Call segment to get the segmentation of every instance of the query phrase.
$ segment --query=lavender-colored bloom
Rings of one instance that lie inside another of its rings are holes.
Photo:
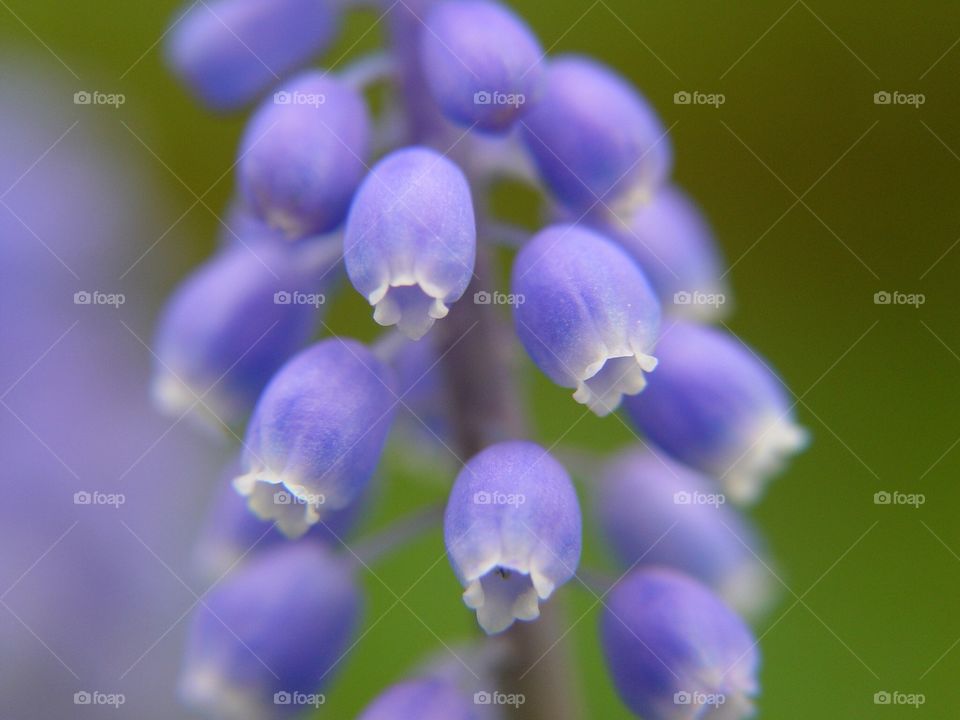
[[[312,243],[291,248],[277,243],[250,243],[226,247],[187,278],[171,297],[161,317],[156,344],[157,359],[152,391],[159,408],[175,416],[194,408],[209,419],[235,426],[246,419],[267,382],[286,360],[307,343],[319,321],[325,298],[321,291],[329,284],[323,281],[331,266],[331,247]]]
[[[673,185],[660,189],[649,203],[641,206],[623,223],[613,218],[604,223],[612,238],[627,250],[641,266],[660,299],[665,310],[693,319],[709,320],[721,316],[728,309],[729,290],[722,276],[722,262],[712,231],[697,207],[683,191]]]
[[[214,109],[230,111],[254,99],[286,74],[300,66],[325,48],[337,29],[338,19],[333,3],[328,0],[217,0],[193,4],[172,26],[166,47],[168,62],[176,73],[198,98]]]
[[[470,188],[463,174],[457,166],[433,150],[416,147],[396,151],[379,162],[362,184],[352,205],[346,228],[345,243],[346,268],[353,286],[375,307],[374,319],[383,326],[395,325],[413,340],[422,337],[436,320],[446,316],[450,305],[462,296],[472,278],[476,251],[476,229]]]
[[[535,620],[539,615],[539,601],[548,599],[555,589],[574,576],[581,552],[581,513],[574,488],[564,468],[544,449],[533,443],[515,441],[490,446],[467,462],[459,474],[452,489],[445,515],[445,540],[451,565],[465,589],[463,596],[466,606],[476,610],[479,624],[489,634],[501,632],[512,625],[515,620]]]
[[[633,712],[647,720],[738,720],[753,715],[752,698],[759,690],[756,674],[759,660],[754,639],[742,620],[700,583],[675,571],[663,569],[633,571],[610,592],[601,621],[601,637],[606,661],[621,699]]]
[[[437,4],[426,18],[426,31],[421,34],[421,61],[431,93],[446,117],[456,123],[495,132],[503,132],[534,105],[542,90],[544,73],[541,64],[544,53],[537,39],[523,20],[499,3],[486,0],[451,0]]]
[[[689,323],[677,322],[662,338],[657,346],[660,364],[645,393],[626,402],[628,413],[638,428],[673,457],[718,479],[727,494],[738,502],[752,502],[759,496],[768,478],[781,470],[787,458],[806,444],[807,432],[795,423],[788,396],[774,372],[737,339],[718,330]]]
[[[363,493],[377,465],[394,411],[393,374],[360,342],[332,337],[299,353],[281,368],[261,395],[246,433],[243,457],[243,474],[234,479],[234,488],[247,499],[250,508],[261,520],[275,520],[280,530],[289,537],[299,537],[328,513],[346,507]]]
[[[238,474],[239,462],[231,462],[227,468],[226,481],[217,488],[194,553],[194,565],[199,576],[212,582],[217,581],[237,564],[276,545],[290,542],[271,521],[261,520],[249,510],[244,498],[236,492],[230,481]],[[363,498],[341,509],[330,512],[319,522],[311,527],[303,539],[327,543],[331,548],[338,548],[356,524],[364,505]]]
[[[264,102],[251,119],[242,141],[238,166],[239,183],[246,201],[257,216],[292,239],[330,231],[340,225],[347,213],[352,196],[365,171],[370,137],[370,124],[364,100],[359,92],[342,81],[318,71],[309,71],[296,76]]]
[[[765,568],[763,545],[750,523],[736,511],[708,478],[654,451],[636,448],[624,451],[606,464],[600,482],[591,484],[595,494],[598,523],[624,569],[635,564],[669,566],[687,573],[708,585],[735,608],[748,614],[755,614],[769,604],[772,597],[771,573]]]
[[[306,540],[273,547],[233,571],[198,607],[191,626],[180,686],[181,697],[192,707],[218,717],[241,720],[285,716],[303,709],[303,704],[285,700],[295,694],[317,694],[330,677],[357,628],[362,600],[349,565],[320,545]]]
[[[607,208],[619,212],[627,211],[647,200],[668,175],[672,164],[672,150],[662,123],[643,97],[621,77],[597,62],[578,56],[562,56],[550,62],[547,72],[547,88],[539,104],[522,122],[524,139],[548,188],[564,206],[577,213],[604,212]]]
[[[639,393],[646,384],[645,374],[655,369],[658,360],[651,355],[659,328],[660,306],[642,272],[625,251],[612,242],[589,230],[575,226],[554,226],[541,231],[519,253],[513,268],[512,292],[519,299],[515,309],[517,331],[527,351],[538,366],[558,385],[577,389],[573,397],[602,417],[617,408],[623,395]]]
[[[360,715],[358,720],[409,720],[413,718],[420,720],[476,720],[477,716],[471,699],[467,697],[450,681],[439,678],[426,677],[395,684],[379,695]]]

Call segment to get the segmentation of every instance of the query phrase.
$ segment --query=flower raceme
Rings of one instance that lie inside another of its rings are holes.
[[[546,55],[532,29],[505,4],[491,0],[407,0],[384,14],[390,46],[344,71],[300,67],[330,44],[341,14],[366,0],[217,0],[189,10],[170,32],[167,56],[175,72],[208,106],[228,110],[259,99],[237,153],[237,185],[218,252],[175,291],[159,323],[154,393],[169,412],[201,407],[230,427],[247,427],[226,487],[219,489],[195,555],[204,577],[223,578],[192,620],[181,687],[186,702],[216,718],[278,717],[302,708],[289,697],[317,697],[358,633],[356,566],[378,562],[406,538],[395,528],[354,543],[348,534],[382,485],[371,482],[391,432],[390,483],[414,473],[454,476],[442,519],[448,562],[484,634],[465,650],[487,662],[482,683],[532,692],[523,702],[539,717],[564,703],[544,702],[542,687],[562,695],[563,681],[529,683],[512,673],[523,658],[559,643],[540,609],[578,570],[583,540],[578,496],[564,467],[542,446],[524,440],[522,396],[513,397],[510,356],[522,346],[539,370],[600,418],[624,406],[633,425],[655,449],[628,448],[581,473],[601,532],[627,576],[614,584],[601,619],[600,642],[623,705],[646,720],[738,720],[751,716],[758,658],[750,632],[724,601],[751,615],[768,601],[766,549],[749,521],[724,500],[755,500],[767,480],[804,441],[776,375],[733,337],[703,325],[728,310],[722,256],[699,210],[670,179],[673,152],[666,128],[640,92],[612,69],[581,55]],[[359,720],[481,720],[504,692],[469,694],[481,687],[422,670],[370,697]],[[314,338],[334,278],[343,270],[385,331],[370,347],[350,338]],[[542,197],[549,225],[531,233],[509,228],[496,213],[492,189],[503,176],[520,178]],[[501,238],[515,246],[509,293],[494,280],[509,253],[493,246]],[[322,303],[290,301],[296,294],[325,297]],[[399,403],[413,422],[392,422]],[[457,472],[448,463],[461,455],[470,458]]]

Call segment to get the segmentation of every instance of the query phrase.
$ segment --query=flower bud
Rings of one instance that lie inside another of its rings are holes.
[[[722,316],[728,307],[729,291],[723,277],[722,263],[714,237],[705,219],[690,198],[677,187],[669,186],[660,189],[649,203],[640,207],[623,223],[615,219],[605,223],[610,235],[638,262],[657,294],[665,310],[690,319],[710,320]]]
[[[324,307],[323,280],[330,267],[330,250],[313,244],[295,248],[266,243],[245,246],[238,244],[225,248],[189,276],[173,293],[161,315],[156,342],[156,357],[152,391],[156,404],[168,414],[179,415],[195,407],[201,415],[213,413],[211,420],[236,425],[246,420],[263,388],[279,367],[309,340]]]
[[[333,338],[321,341],[298,354],[282,367],[261,395],[247,430],[243,456],[243,474],[233,480],[235,489],[246,498],[250,508],[261,520],[275,520],[280,530],[289,537],[298,537],[332,511],[343,509],[356,500],[366,488],[378,462],[393,415],[392,373],[363,345],[353,340]]]
[[[544,73],[541,64],[544,53],[537,39],[523,20],[503,5],[487,0],[451,0],[436,5],[426,18],[426,31],[421,34],[421,61],[431,93],[446,117],[457,124],[502,133],[534,105],[542,90]]]
[[[795,423],[789,399],[774,372],[738,340],[718,330],[689,323],[677,322],[658,342],[660,365],[645,394],[627,402],[627,411],[637,427],[660,447],[676,459],[717,479],[730,497],[737,502],[751,502],[757,499],[769,477],[781,470],[787,458],[806,444],[807,432]]]
[[[668,566],[689,574],[709,586],[737,610],[752,616],[768,606],[773,594],[770,572],[764,567],[765,550],[752,525],[733,508],[710,480],[695,471],[650,450],[635,448],[622,452],[605,465],[600,482],[591,484],[595,494],[598,522],[623,569],[639,564],[645,566]]]
[[[397,325],[402,332],[413,339],[421,338],[437,320],[447,316],[449,304],[461,298],[472,277],[476,251],[476,229],[470,189],[466,179],[458,167],[433,150],[416,147],[396,151],[379,162],[361,185],[351,208],[345,235],[345,258],[347,271],[353,285],[374,307],[374,319],[381,325]]]
[[[362,600],[349,565],[315,542],[303,541],[274,546],[236,569],[198,605],[190,627],[185,661],[180,682],[180,695],[189,706],[214,717],[239,720],[285,716],[302,709],[302,704],[290,704],[290,696],[316,695],[329,680],[358,627]]]
[[[472,702],[451,682],[445,679],[428,677],[403,682],[393,685],[377,697],[360,715],[358,720],[409,720],[413,718],[420,720],[476,720],[477,716]]]
[[[282,77],[322,51],[337,31],[338,19],[330,0],[216,0],[192,4],[171,26],[166,49],[167,58],[174,71],[198,98],[215,110],[232,110],[253,100]]]
[[[493,445],[473,457],[461,470],[452,489],[445,515],[445,540],[451,565],[465,589],[463,596],[466,606],[476,610],[479,624],[490,635],[511,627],[515,619],[531,621],[539,616],[539,600],[547,600],[556,588],[574,576],[581,552],[581,515],[576,493],[564,468],[544,449],[533,443],[516,441]]]
[[[601,638],[606,661],[620,698],[631,711],[647,720],[690,720],[694,718],[738,720],[753,715],[752,697],[759,691],[756,675],[759,660],[753,636],[742,620],[700,583],[672,570],[646,569],[632,572],[615,586],[608,597],[601,621]]]
[[[308,71],[294,78],[263,103],[251,119],[242,140],[238,163],[238,180],[246,201],[257,216],[292,239],[331,231],[342,223],[356,188],[363,176],[370,142],[370,126],[366,105],[359,92],[342,81],[318,71]]]
[[[575,226],[553,226],[537,234],[519,253],[513,268],[512,293],[524,301],[516,304],[514,312],[518,334],[527,351],[538,367],[560,386],[576,388],[573,398],[602,417],[617,408],[623,395],[638,394],[646,384],[645,373],[652,372],[658,363],[652,352],[659,328],[660,306],[642,272],[625,251],[609,240],[589,230]]]
[[[560,56],[548,64],[546,89],[539,103],[522,122],[524,140],[537,165],[543,181],[562,205],[579,214],[590,211],[605,212],[604,204],[616,212],[624,212],[649,199],[669,174],[672,163],[672,150],[661,121],[646,101],[628,82],[608,68],[587,58],[576,56]]]

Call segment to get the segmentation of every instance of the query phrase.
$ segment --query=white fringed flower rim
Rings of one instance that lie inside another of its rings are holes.
[[[805,447],[809,440],[809,433],[787,416],[771,416],[756,424],[753,430],[744,436],[749,445],[736,457],[719,469],[721,484],[732,501],[742,504],[751,504],[759,498],[768,479],[782,470],[788,458]]]
[[[194,670],[189,668],[180,679],[179,694],[184,703],[193,709],[201,711],[213,717],[226,718],[244,718],[250,720],[268,720],[271,709],[264,706],[252,689],[236,685],[225,678],[222,673],[212,668],[199,668]]]
[[[518,563],[504,563],[498,557],[482,564],[479,571],[466,579],[463,598],[466,605],[477,612],[478,622],[487,634],[497,634],[507,629],[517,620],[530,621],[539,618],[539,601],[549,599],[557,585],[542,573]]]
[[[368,295],[368,301],[374,308],[374,321],[383,326],[397,325],[400,331],[413,340],[419,340],[429,331],[435,321],[443,318],[450,312],[446,302],[448,291],[419,279],[402,277],[393,279],[389,284],[382,285]]]
[[[235,490],[247,499],[248,508],[261,520],[276,522],[277,526],[284,535],[292,539],[300,537],[321,519],[320,507],[325,504],[326,498],[305,485],[263,470],[250,472],[235,478],[232,483]]]
[[[628,351],[606,353],[585,368],[572,397],[578,402],[584,404],[598,416],[603,417],[616,410],[620,404],[624,395],[633,395],[642,391],[647,384],[645,374],[653,371],[657,365],[657,360],[654,356],[632,349]]]

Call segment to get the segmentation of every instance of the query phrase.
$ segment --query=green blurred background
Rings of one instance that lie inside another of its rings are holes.
[[[957,470],[960,465],[960,315],[957,311],[960,244],[960,133],[957,75],[960,70],[960,5],[952,0],[916,2],[682,2],[622,0],[526,0],[514,3],[553,51],[590,52],[634,79],[672,127],[678,180],[699,200],[711,220],[731,265],[736,307],[728,326],[770,359],[800,398],[797,412],[815,439],[753,513],[769,539],[785,587],[781,604],[758,627],[764,659],[760,713],[767,718],[956,717],[960,696],[960,615],[954,612],[960,584]],[[125,93],[124,108],[95,110],[114,140],[114,152],[134,157],[166,187],[166,214],[130,242],[145,249],[195,201],[188,187],[216,210],[226,207],[233,185],[228,174],[244,119],[209,116],[186,96],[164,69],[159,38],[178,5],[177,1],[66,3],[55,0],[0,0],[0,41],[30,62],[43,61],[68,87],[78,83],[54,55],[82,76],[77,88]],[[439,643],[411,611],[442,638],[467,640],[476,630],[445,560],[438,532],[403,551],[368,578],[370,621],[383,616],[351,655],[331,692],[345,718]],[[578,660],[584,698],[591,718],[627,718],[606,679],[596,639],[596,606],[566,639]],[[580,407],[526,366],[529,395],[537,410],[536,439],[550,446],[581,416]],[[214,215],[199,203],[162,242],[178,247],[176,278],[211,251],[219,227]],[[372,527],[443,493],[444,478],[396,472],[368,525]],[[588,418],[568,433],[565,444],[604,451],[632,440],[619,421]],[[334,307],[333,328],[371,338],[375,329],[362,302],[352,295]],[[571,621],[592,607],[594,597],[572,583],[555,597]],[[927,703],[920,709],[874,706],[876,691],[923,693]],[[376,18],[366,13],[353,18],[328,59],[339,58]],[[879,490],[925,493],[921,509],[873,504]],[[877,291],[925,294],[921,308],[873,304]],[[674,105],[674,92],[723,93],[722,107]],[[922,107],[874,104],[877,91],[923,93]],[[585,563],[603,568],[603,551],[593,533]],[[401,595],[435,563],[399,606],[387,585]],[[376,44],[380,33],[374,30],[349,55]],[[120,124],[123,120],[157,154],[155,158]]]

